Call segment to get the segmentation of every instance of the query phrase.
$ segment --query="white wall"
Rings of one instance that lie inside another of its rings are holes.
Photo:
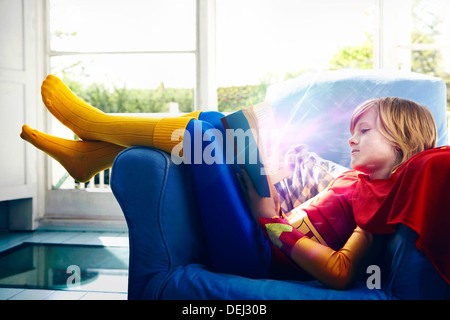
[[[42,36],[42,20],[39,16],[42,9],[42,2],[38,0],[0,0],[0,144],[0,202],[2,202],[0,213],[0,225],[11,230],[31,230],[36,228],[42,205],[38,200],[38,177],[43,171],[43,166],[39,167],[42,162],[35,149],[25,143],[19,136],[22,124],[26,123],[36,128],[38,121],[39,87],[38,82],[44,66],[42,50],[44,46],[38,38]]]

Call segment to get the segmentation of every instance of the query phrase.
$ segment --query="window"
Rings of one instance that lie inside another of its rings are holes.
[[[373,68],[372,44],[375,31],[375,0],[344,0],[340,1],[330,0],[305,1],[293,0],[217,0],[217,76],[219,111],[229,111],[241,108],[263,100],[267,86],[271,83],[288,79],[304,73],[345,67],[364,68]]]
[[[266,89],[272,83],[289,79],[308,72],[346,68],[379,68],[408,70],[442,77],[450,85],[450,1],[444,0],[241,0],[45,0],[48,5],[50,71],[63,79],[82,98],[106,112],[115,113],[149,113],[188,112],[195,109],[217,108],[223,112],[230,112],[264,100]],[[50,190],[47,201],[53,208],[47,212],[73,217],[76,210],[82,213],[102,211],[113,198],[86,200],[82,192],[76,194],[79,198],[76,208],[69,208],[64,201],[70,196],[51,192],[64,190]],[[53,160],[50,170],[53,189],[69,189],[86,187],[69,179],[64,169]],[[50,131],[56,135],[72,139],[74,134],[56,121],[51,121]],[[107,185],[109,172],[107,171],[88,183],[89,188]]]
[[[450,2],[445,0],[344,0],[340,1],[326,0],[310,1],[288,0],[217,0],[217,78],[219,111],[229,111],[236,110],[263,100],[267,86],[271,83],[288,79],[304,73],[332,69],[350,68],[367,69],[374,68],[407,70],[442,77],[450,90]]]
[[[381,31],[374,50],[383,61],[378,61],[378,66],[382,68],[400,69],[434,76],[442,78],[450,89],[450,3],[445,0],[400,0],[396,1],[378,0],[379,8],[378,19]],[[450,111],[450,95],[447,99],[448,110]]]
[[[413,71],[443,78],[447,85],[447,107],[450,112],[450,2],[443,0],[413,0],[412,15],[411,43],[406,46],[411,51],[411,70]]]
[[[181,111],[192,111],[194,107],[194,91],[196,80],[196,0],[132,0],[128,1],[118,0],[73,1],[67,0],[50,0],[50,55],[51,72],[63,78],[80,96],[106,112],[169,112],[169,102],[178,102]],[[121,99],[128,99],[135,103],[121,104],[117,99],[118,94],[122,94]]]
[[[199,41],[197,36],[200,27],[205,29],[208,25],[198,23],[198,4],[204,4],[205,0],[76,0],[44,0],[47,5],[49,71],[63,79],[75,93],[88,102],[108,113],[160,114],[188,112],[197,107],[196,94],[206,91],[198,84],[199,64]],[[100,173],[88,183],[80,184],[69,177],[63,167],[54,160],[49,160],[49,166],[51,190],[47,191],[45,214],[40,226],[53,226],[75,227],[124,228],[126,224],[120,208],[109,189],[109,170]],[[74,139],[74,133],[50,117],[48,132],[64,138]]]
[[[49,0],[50,72],[62,78],[77,95],[105,112],[112,113],[168,113],[189,112],[194,109],[195,91],[197,74],[196,65],[197,41],[196,0],[97,0],[93,1]],[[52,161],[52,186],[57,189],[64,188],[84,187],[68,177],[64,170],[57,162]],[[52,121],[51,128],[52,134],[71,139],[75,138],[72,133],[56,121]],[[88,186],[108,184],[109,170],[92,180]]]

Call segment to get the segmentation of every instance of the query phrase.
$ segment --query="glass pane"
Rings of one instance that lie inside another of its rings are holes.
[[[447,0],[417,0],[413,2],[413,9],[412,11],[413,17],[412,24],[413,22],[412,35],[412,43],[433,43],[448,44],[450,41],[450,2]]]
[[[127,293],[129,255],[129,247],[109,247],[97,245],[52,244],[36,243],[23,243],[0,253],[0,285],[3,287],[62,290],[73,290],[115,292]],[[70,277],[77,273],[78,277]]]
[[[193,110],[194,101],[195,76],[196,72],[195,63],[195,54],[98,54],[96,55],[79,55],[57,56],[51,58],[52,73],[61,78],[81,97],[90,103],[106,112],[120,113],[127,112],[142,112],[146,113],[159,112],[169,112],[169,102],[178,102],[180,112],[189,112]]]
[[[92,105],[108,113],[172,113],[193,111],[194,101],[195,75],[195,54],[105,54],[89,55],[78,55],[56,56],[51,58],[52,73],[59,77],[80,97]],[[65,170],[57,161],[52,160],[52,184],[55,189],[85,188],[67,175]],[[51,121],[51,131],[53,135],[68,139],[75,139],[74,134],[58,121]],[[86,186],[90,188],[109,188],[109,170],[102,175],[96,177]]]
[[[90,52],[107,51],[124,51],[135,50],[139,51],[170,50],[194,50],[196,42],[196,5],[195,0],[100,0],[50,0],[50,19],[51,51],[73,51],[77,52],[84,51]]]
[[[438,77],[442,78],[446,84],[447,88],[447,108],[450,112],[450,49],[444,49],[442,50],[430,50],[412,51],[411,61],[411,71],[421,73]]]
[[[412,71],[426,74],[442,78],[445,82],[447,86],[447,102],[448,110],[450,110],[450,52],[449,48],[450,40],[450,1],[446,0],[418,0],[413,1],[412,20],[413,23],[411,37],[411,42],[415,44],[422,44],[423,50],[411,50],[411,69]]]
[[[305,72],[349,67],[356,68],[373,68],[372,39],[374,32],[374,20],[375,8],[373,0],[363,0],[359,1],[347,0],[340,1],[330,0],[309,1],[305,0],[217,0],[217,76],[219,103],[219,110],[227,110],[251,104],[255,100],[263,97],[268,84],[297,76]],[[249,98],[235,100],[239,96],[244,96]],[[353,55],[349,59],[345,52],[349,52]]]

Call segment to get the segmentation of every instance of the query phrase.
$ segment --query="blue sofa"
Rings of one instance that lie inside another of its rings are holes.
[[[358,282],[351,289],[343,291],[327,289],[316,281],[286,281],[271,279],[255,279],[232,274],[214,272],[209,265],[208,253],[194,195],[191,172],[187,165],[175,165],[168,154],[152,148],[133,147],[125,150],[117,156],[113,166],[111,182],[112,190],[124,213],[129,230],[130,252],[128,299],[272,299],[276,300],[301,299],[445,299],[448,286],[431,264],[415,246],[415,232],[405,226],[399,226],[397,232],[389,236],[385,258],[381,289],[370,289],[364,279]],[[307,75],[268,87],[267,100],[271,101],[277,118],[283,128],[295,128],[295,132],[283,132],[286,146],[303,143],[324,158],[349,168],[349,121],[351,113],[358,104],[370,98],[385,96],[397,96],[414,100],[427,106],[431,109],[437,123],[439,138],[438,145],[447,145],[446,108],[446,87],[441,79],[412,73],[373,71],[331,71]]]

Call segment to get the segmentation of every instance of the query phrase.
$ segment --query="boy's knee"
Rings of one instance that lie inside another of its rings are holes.
[[[225,115],[217,111],[205,111],[200,114],[199,119],[200,120],[210,123],[213,127],[222,131],[223,131],[223,126],[221,120],[221,119]]]
[[[209,164],[215,163],[218,164],[224,163],[223,155],[224,145],[226,142],[226,138],[223,131],[217,129],[214,125],[209,122],[200,120],[191,120],[188,125],[184,134],[183,141],[183,155],[185,163],[198,164],[204,163]]]

